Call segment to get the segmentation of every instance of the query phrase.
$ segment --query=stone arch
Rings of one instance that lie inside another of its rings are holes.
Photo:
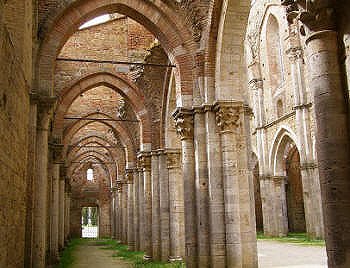
[[[278,176],[285,176],[286,174],[285,175],[284,165],[281,159],[283,158],[284,151],[283,151],[285,147],[288,143],[293,144],[295,144],[298,150],[299,151],[300,151],[297,137],[291,129],[287,126],[281,126],[274,136],[269,156],[270,162],[269,160],[269,165],[271,169],[272,174]]]
[[[250,2],[246,0],[223,0],[220,20],[218,26],[218,32],[216,50],[216,72],[215,79],[216,83],[215,88],[215,94],[216,100],[229,100],[233,99],[243,101],[247,93],[246,88],[242,86],[246,79],[246,74],[244,58],[244,40],[249,12]]]
[[[54,124],[54,133],[59,136],[59,131],[63,129],[64,116],[75,99],[81,94],[91,89],[101,85],[111,88],[128,99],[135,113],[141,124],[141,143],[146,144],[151,142],[151,125],[150,118],[144,103],[144,97],[137,87],[123,77],[110,73],[102,72],[86,76],[73,84],[72,86],[66,88],[61,95],[62,96],[57,106]]]
[[[190,20],[184,19],[181,12],[175,10],[164,4],[160,5],[152,2],[137,0],[133,1],[121,0],[101,0],[75,1],[71,0],[54,9],[52,16],[56,19],[44,21],[41,26],[43,36],[38,55],[38,68],[36,71],[36,80],[39,93],[46,95],[52,94],[54,80],[53,75],[53,70],[55,63],[55,59],[63,45],[71,34],[78,29],[79,25],[88,20],[107,12],[117,12],[128,16],[146,27],[161,43],[173,63],[177,64],[178,70],[179,80],[181,84],[181,92],[180,101],[182,106],[187,107],[192,105],[192,95],[195,85],[192,72],[194,59],[194,49],[197,45],[190,30],[192,25],[187,25]]]

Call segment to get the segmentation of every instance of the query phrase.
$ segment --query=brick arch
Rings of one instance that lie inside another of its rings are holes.
[[[118,167],[117,171],[121,176],[121,172],[125,167],[126,166],[122,164],[125,163],[126,153],[126,149],[122,148],[108,148],[108,146],[114,146],[113,144],[109,143],[110,142],[102,137],[94,136],[88,136],[90,137],[85,137],[79,141],[78,141],[77,145],[82,146],[92,144],[96,144],[103,147],[100,148],[108,151],[109,154]],[[73,149],[72,150],[68,152],[68,160],[70,159],[69,155],[72,154],[77,154],[82,148],[77,147],[73,147]]]
[[[107,157],[106,158],[110,159],[109,162],[116,162],[120,159],[117,155],[112,153],[111,150],[102,143],[95,141],[88,141],[89,137],[85,137],[85,142],[83,141],[79,141],[79,146],[101,146],[100,148],[96,148],[80,147],[76,147],[72,150],[68,152],[67,157],[67,162],[69,163],[71,159],[73,159],[78,155],[79,155],[84,152],[91,151],[95,151],[99,153],[103,154]]]
[[[82,154],[75,158],[74,161],[80,160],[78,161],[82,161],[81,160],[88,162],[91,158],[95,160],[95,159],[102,164],[104,164],[106,161],[107,160],[102,158],[105,157],[101,154],[94,152],[87,152],[89,153]],[[70,172],[69,171],[70,176],[69,177],[73,175],[73,174],[72,170],[76,170],[77,168],[83,164],[87,164],[85,163],[72,163],[68,168]]]
[[[83,138],[76,143],[76,144],[72,146],[72,149],[68,149],[67,152],[67,156],[68,160],[70,156],[71,155],[78,152],[79,151],[85,147],[79,147],[81,146],[85,146],[89,145],[94,146],[93,144],[96,144],[97,146],[101,146],[100,148],[107,151],[110,156],[114,159],[118,158],[118,156],[116,153],[117,149],[121,149],[123,148],[118,148],[107,140],[103,137],[93,136],[89,136]]]
[[[113,172],[112,165],[110,165],[106,164],[107,160],[103,158],[106,157],[102,154],[95,151],[88,151],[90,152],[85,152],[77,156],[73,161],[85,161],[89,158],[93,158],[97,160],[103,165],[105,165],[107,168],[111,184],[115,178],[116,179],[113,175],[117,173],[115,172]],[[77,163],[72,163],[69,167],[71,170],[71,176],[73,176],[75,171],[76,170],[83,164]],[[113,167],[116,167],[114,164]]]
[[[160,41],[172,62],[176,64],[178,68],[179,80],[181,84],[181,97],[180,101],[182,106],[192,106],[192,95],[195,85],[195,76],[193,73],[193,62],[195,62],[195,53],[198,46],[193,37],[190,31],[191,25],[190,19],[186,18],[183,14],[163,3],[139,0],[87,0],[83,1],[75,0],[71,0],[57,7],[50,17],[54,19],[48,19],[40,25],[42,38],[38,54],[36,76],[36,86],[39,94],[52,95],[54,84],[54,69],[56,57],[63,46],[68,39],[78,28],[82,23],[99,15],[109,12],[117,12],[125,15],[138,22],[154,34],[156,38]]]
[[[55,136],[60,136],[63,129],[64,117],[74,100],[81,94],[93,88],[103,85],[116,91],[127,99],[141,124],[141,143],[145,144],[147,143],[151,143],[151,127],[150,116],[146,108],[144,101],[144,97],[140,90],[124,77],[105,72],[95,73],[82,78],[71,86],[62,91],[55,113],[55,119],[53,125],[53,131]]]
[[[218,26],[218,31],[216,47],[216,53],[215,98],[218,100],[229,100],[233,99],[238,100],[243,100],[246,93],[246,88],[242,87],[244,84],[246,72],[244,58],[244,40],[250,7],[250,1],[246,0],[223,0],[220,19]]]
[[[66,155],[67,151],[67,147],[68,143],[80,129],[90,124],[98,122],[110,128],[116,133],[120,134],[121,138],[121,141],[123,145],[126,149],[126,158],[128,162],[133,163],[136,161],[136,149],[130,134],[120,122],[112,122],[112,123],[101,120],[102,121],[89,121],[79,120],[73,124],[67,131],[65,137],[64,135],[63,144],[64,144],[63,155]],[[87,116],[87,118],[91,116],[92,116],[96,115],[94,114]]]

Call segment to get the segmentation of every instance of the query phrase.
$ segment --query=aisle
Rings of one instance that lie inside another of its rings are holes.
[[[124,261],[112,256],[116,252],[109,249],[103,249],[107,246],[97,242],[100,240],[88,240],[78,245],[73,254],[75,261],[71,268],[130,268],[134,266]]]

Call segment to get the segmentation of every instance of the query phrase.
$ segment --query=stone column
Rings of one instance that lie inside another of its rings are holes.
[[[138,162],[139,166],[138,170],[139,178],[139,223],[139,236],[140,246],[140,250],[143,251],[145,250],[145,226],[144,203],[144,185],[143,170],[142,170],[140,161]]]
[[[169,180],[169,193],[170,215],[170,253],[169,260],[172,261],[182,260],[185,255],[185,241],[184,218],[184,185],[182,180],[181,167],[181,156],[179,150],[167,150],[167,164]]]
[[[144,203],[143,207],[144,215],[143,235],[144,239],[144,246],[143,250],[145,251],[144,259],[152,259],[152,195],[151,172],[151,157],[150,153],[143,152],[138,155],[143,173],[143,191],[144,195],[143,200]]]
[[[154,260],[161,260],[160,235],[160,212],[159,189],[159,155],[157,151],[153,151],[151,154],[151,171],[152,193],[152,241],[153,251],[152,255]]]
[[[166,159],[166,155],[163,150],[159,150],[159,188],[160,210],[160,225],[161,231],[160,229],[161,249],[161,261],[168,261],[168,257],[170,256],[170,219],[169,196],[169,189],[168,172]]]
[[[65,213],[66,215],[65,208],[66,198],[65,193],[66,175],[66,171],[64,171],[62,170],[66,168],[61,168],[62,172],[65,172],[60,176],[59,189],[59,213],[60,217],[59,222],[59,245],[60,249],[63,249],[65,244]]]
[[[121,187],[122,185],[122,221],[123,225],[122,226],[122,240],[123,244],[127,244],[128,240],[128,184],[125,182],[127,181],[123,181]]]
[[[134,181],[133,185],[134,187],[133,191],[134,195],[133,202],[134,200],[134,231],[135,249],[136,251],[140,251],[140,227],[139,208],[139,173],[137,168],[133,169],[133,175]]]
[[[224,194],[224,189],[222,173],[222,159],[220,137],[216,130],[216,123],[215,114],[210,106],[204,107],[205,111],[206,142],[207,146],[208,172],[209,197],[210,196],[209,202],[210,238],[210,251],[211,259],[210,261],[211,267],[218,268],[226,267],[226,232],[225,217]]]
[[[52,161],[52,183],[51,206],[51,222],[50,249],[50,253],[51,263],[56,263],[59,257],[58,253],[59,245],[58,247],[59,233],[59,196],[60,168],[60,164],[62,161],[61,157],[62,149],[61,145],[54,143],[50,143],[50,148]]]
[[[122,213],[122,185],[120,181],[118,181],[117,184],[117,216],[116,214],[117,219],[116,219],[118,226],[118,233],[117,239],[120,241],[122,241],[122,232],[123,228]]]
[[[227,267],[257,267],[257,253],[254,206],[254,190],[249,181],[249,173],[247,146],[247,140],[245,126],[244,108],[242,103],[238,102],[219,102],[215,104],[217,126],[221,136],[222,154],[222,164],[224,185],[225,203],[226,243],[226,262]]]
[[[117,190],[117,186],[116,185],[112,188],[113,204],[113,217],[114,231],[114,235],[113,239],[118,240],[118,224],[117,220],[118,202]]]
[[[195,197],[196,189],[195,169],[194,154],[193,125],[193,111],[182,108],[178,108],[174,113],[173,116],[175,120],[175,124],[176,130],[181,139],[182,151],[182,177],[184,185],[185,218],[185,242],[186,264],[188,268],[197,267],[198,265],[198,252],[197,229],[196,195]]]
[[[274,235],[280,237],[288,235],[288,218],[287,211],[286,188],[286,176],[269,176],[270,184],[272,187],[271,195],[273,215],[274,215],[273,226],[273,230]]]
[[[306,44],[306,49],[310,80],[310,87],[313,92],[317,129],[316,145],[324,215],[326,243],[329,267],[350,267],[350,216],[348,212],[350,207],[350,182],[349,178],[350,170],[349,126],[348,103],[345,94],[345,88],[343,84],[339,61],[340,57],[338,50],[339,46],[334,7],[336,1],[317,0],[307,2],[306,11],[300,7],[301,12],[299,17],[305,28],[307,37]]]
[[[323,215],[322,214],[320,185],[317,171],[315,170],[317,167],[312,151],[312,144],[310,123],[310,109],[311,103],[308,103],[304,75],[304,63],[303,52],[298,30],[299,26],[298,20],[293,16],[288,16],[289,26],[289,43],[290,47],[285,54],[287,54],[291,64],[291,69],[294,92],[294,108],[296,112],[296,119],[297,133],[300,151],[301,176],[302,178],[303,192],[306,226],[308,236],[312,238],[320,238],[324,237]]]
[[[115,186],[113,187],[111,187],[111,221],[111,231],[112,239],[116,239],[116,190],[117,190]]]
[[[71,194],[70,187],[69,183],[67,183],[65,189],[66,187],[65,198],[65,206],[64,225],[64,238],[66,244],[70,238],[70,214],[71,198]]]
[[[198,262],[199,267],[210,267],[210,244],[209,237],[210,233],[209,226],[209,193],[208,189],[209,185],[208,176],[208,168],[206,148],[206,136],[205,119],[204,110],[200,107],[196,107],[194,110],[194,139],[195,159],[196,181],[196,202],[197,220]]]
[[[36,177],[34,181],[35,196],[33,213],[34,215],[33,242],[34,249],[33,250],[33,268],[42,268],[46,267],[46,248],[47,250],[46,239],[47,227],[46,227],[48,199],[47,192],[48,187],[47,183],[48,145],[48,131],[50,115],[50,107],[45,105],[44,101],[38,105],[36,143]]]
[[[127,235],[128,249],[132,251],[136,250],[135,249],[135,244],[134,223],[134,187],[133,170],[131,169],[127,169],[126,172],[126,178],[128,190],[128,198],[127,202],[128,206],[128,212],[127,216],[128,220]]]

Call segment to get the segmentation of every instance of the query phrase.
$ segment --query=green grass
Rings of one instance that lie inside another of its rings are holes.
[[[55,266],[55,268],[68,268],[73,264],[74,260],[72,253],[78,245],[82,243],[82,239],[72,239],[68,244],[67,246],[61,254],[60,259],[60,263]]]
[[[292,243],[301,245],[314,246],[322,246],[326,245],[324,240],[314,239],[310,239],[307,235],[306,233],[288,233],[288,235],[284,237],[275,237],[265,236],[262,232],[258,232],[257,236],[258,240],[269,240],[281,242]]]
[[[151,268],[185,268],[185,264],[182,262],[174,262],[170,263],[157,261],[151,261],[145,260],[143,259],[144,253],[145,252],[135,251],[130,251],[128,250],[126,245],[121,244],[114,240],[110,239],[106,240],[102,240],[97,242],[99,245],[104,246],[102,249],[111,249],[115,251],[114,257],[117,257],[126,261],[130,263],[132,263],[135,268],[144,268],[142,267]]]

